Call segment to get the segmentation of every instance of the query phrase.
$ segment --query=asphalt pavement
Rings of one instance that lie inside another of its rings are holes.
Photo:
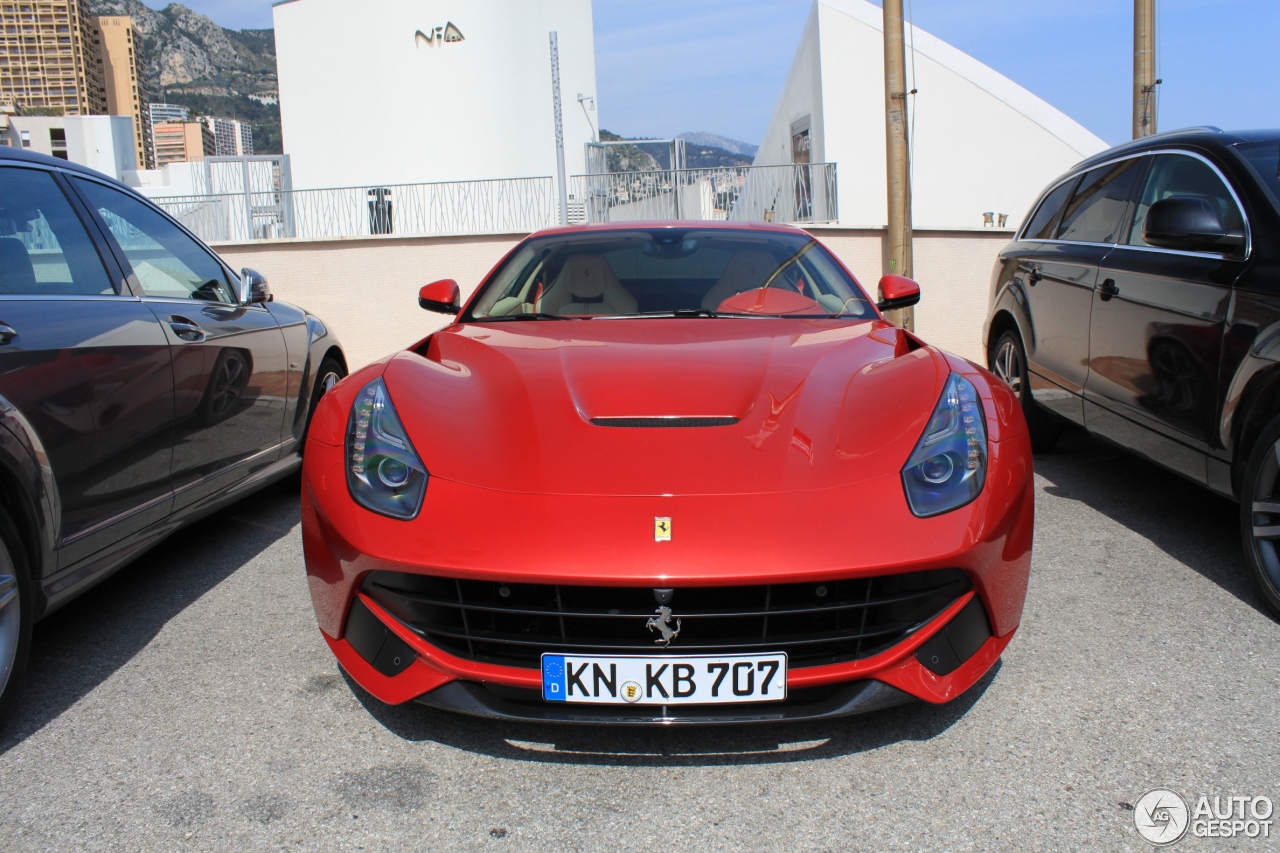
[[[316,629],[303,574],[297,499],[278,490],[253,497],[181,534],[37,627],[27,687],[0,734],[0,850],[613,851],[1151,851],[1134,831],[1132,806],[1147,789],[1168,786],[1193,802],[1201,795],[1267,796],[1280,805],[1280,624],[1266,615],[1242,564],[1234,504],[1078,434],[1069,434],[1058,452],[1037,458],[1037,530],[1033,573],[1023,624],[996,671],[948,707],[917,705],[821,724],[698,730],[574,729],[478,721],[416,706],[387,708],[344,678]],[[1280,840],[1188,838],[1174,850],[1276,850]]]

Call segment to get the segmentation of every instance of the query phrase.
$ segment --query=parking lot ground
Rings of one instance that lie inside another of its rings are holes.
[[[1152,850],[1134,832],[1131,806],[1145,790],[1165,785],[1193,800],[1201,794],[1280,797],[1280,625],[1264,614],[1240,555],[1234,504],[1078,434],[1069,434],[1058,452],[1038,458],[1038,515],[1034,567],[1023,625],[997,670],[949,707],[917,705],[822,724],[697,730],[575,729],[493,723],[420,708],[381,706],[344,678],[317,632],[303,575],[296,499],[277,490],[250,499],[179,535],[37,628],[28,685],[0,737],[0,850],[631,851],[1103,851]],[[1184,839],[1176,850],[1278,850],[1280,841]]]

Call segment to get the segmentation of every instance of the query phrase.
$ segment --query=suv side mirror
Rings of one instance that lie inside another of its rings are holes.
[[[259,272],[250,268],[242,268],[241,273],[241,291],[239,295],[240,302],[245,305],[266,303],[274,300],[266,278]]]
[[[876,306],[882,311],[897,310],[915,305],[920,301],[921,293],[919,284],[915,281],[900,275],[889,274],[883,276],[878,284],[881,298]]]
[[[1147,213],[1143,228],[1143,239],[1151,246],[1176,250],[1218,252],[1227,253],[1242,249],[1245,245],[1245,235],[1240,232],[1228,232],[1212,205],[1206,199],[1195,197],[1171,197],[1152,204]]]
[[[456,314],[461,310],[459,286],[455,280],[446,279],[423,286],[419,293],[419,304],[421,308],[433,312],[447,314]]]

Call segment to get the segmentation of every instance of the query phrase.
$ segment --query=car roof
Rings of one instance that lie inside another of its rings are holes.
[[[106,181],[134,192],[131,188],[109,175],[79,164],[31,151],[9,146],[0,146],[0,163],[7,161],[13,161],[24,162],[47,167],[60,169],[66,172],[76,173]]]
[[[1065,174],[1073,174],[1098,164],[1127,155],[1172,146],[1199,147],[1213,149],[1224,149],[1242,142],[1252,142],[1273,140],[1280,144],[1280,130],[1225,131],[1215,127],[1196,127],[1176,130],[1144,137],[1108,149],[1082,161]]]
[[[633,221],[561,226],[541,230],[532,234],[530,238],[559,235],[588,234],[616,231],[649,231],[667,228],[687,231],[691,230],[706,231],[738,231],[803,234],[803,230],[793,225],[777,223],[736,222],[695,220],[673,221],[661,220],[657,221]]]

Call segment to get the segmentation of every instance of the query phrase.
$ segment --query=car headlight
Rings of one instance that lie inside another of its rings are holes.
[[[429,476],[424,465],[416,453],[396,412],[384,381],[380,377],[364,387],[357,398],[350,416],[346,442],[347,479],[351,495],[356,502],[373,512],[404,520],[413,519],[421,509]]]
[[[984,484],[988,455],[984,413],[975,387],[965,377],[952,373],[948,379],[942,395],[921,438],[902,473],[908,503],[914,515],[921,517],[935,516],[968,504],[978,496]]]

